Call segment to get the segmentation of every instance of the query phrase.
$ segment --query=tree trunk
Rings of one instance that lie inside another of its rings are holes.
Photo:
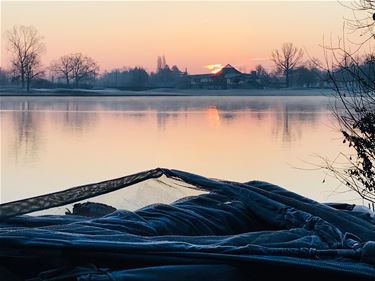
[[[22,69],[21,72],[21,84],[23,90],[25,87],[25,73]]]
[[[288,69],[285,73],[286,77],[286,88],[289,88],[289,71]]]
[[[26,80],[27,88],[27,92],[30,92],[30,78],[27,78]]]
[[[66,78],[66,82],[68,89],[69,87],[69,78],[67,74]]]

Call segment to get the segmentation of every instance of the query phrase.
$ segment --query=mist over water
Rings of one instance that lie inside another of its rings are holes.
[[[210,177],[237,181],[262,180],[271,182],[318,201],[361,202],[355,194],[338,185],[336,180],[325,176],[324,171],[315,169],[321,162],[318,156],[334,159],[339,152],[348,151],[335,127],[335,121],[329,110],[329,98],[323,97],[268,97],[47,97],[2,97],[0,112],[1,124],[1,201],[6,202],[61,190],[78,185],[100,181],[158,167],[180,169]]]

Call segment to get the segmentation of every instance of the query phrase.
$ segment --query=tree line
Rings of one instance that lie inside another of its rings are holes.
[[[100,67],[94,59],[81,53],[66,54],[51,62],[49,66],[42,68],[41,57],[46,50],[43,38],[33,26],[15,26],[6,33],[9,45],[10,58],[10,70],[0,69],[0,85],[19,85],[28,92],[31,86],[38,88],[54,88],[58,87],[75,88],[92,88],[97,87],[104,88],[108,87],[122,89],[138,90],[163,87],[170,88],[190,88],[191,84],[187,70],[181,71],[175,64],[171,67],[167,64],[165,56],[159,56],[157,59],[155,72],[148,72],[141,66],[114,69],[99,74]],[[262,88],[303,87],[326,87],[328,79],[327,73],[316,59],[304,60],[304,53],[302,49],[298,48],[291,43],[284,43],[281,48],[273,51],[271,57],[275,67],[272,71],[268,71],[261,65],[256,66],[255,72],[257,85]]]

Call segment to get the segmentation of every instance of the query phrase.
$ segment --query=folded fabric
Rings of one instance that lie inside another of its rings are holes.
[[[73,188],[66,191],[0,205],[0,275],[4,276],[1,280],[189,280],[302,280],[375,280],[375,222],[373,217],[344,206],[319,203],[269,183],[254,181],[243,183],[215,180],[176,170],[156,169],[114,180]],[[183,198],[171,204],[153,204],[133,212],[100,205],[81,204],[69,215],[54,215],[30,216],[25,213],[79,201],[124,188],[151,178],[163,176],[189,184],[193,188],[206,192],[199,195]],[[96,215],[87,215],[91,209]]]

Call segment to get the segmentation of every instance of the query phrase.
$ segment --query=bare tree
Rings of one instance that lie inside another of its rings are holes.
[[[256,66],[256,74],[260,77],[265,77],[269,75],[266,69],[260,64]]]
[[[361,34],[369,34],[363,41],[356,43],[345,38],[341,39],[338,43],[325,46],[326,54],[326,69],[336,97],[333,107],[333,112],[338,122],[340,130],[343,135],[343,141],[352,149],[350,154],[341,154],[335,161],[326,161],[324,168],[329,171],[344,184],[364,198],[375,204],[375,53],[366,51],[375,38],[375,32],[373,28],[375,24],[375,2],[371,0],[358,0],[349,8],[353,9],[354,19],[349,20],[350,29],[361,32]],[[362,12],[362,16],[359,21],[357,15]]]
[[[57,61],[52,62],[50,66],[50,70],[58,75],[63,78],[66,82],[67,86],[69,86],[71,80],[74,80],[76,88],[78,87],[80,82],[94,79],[97,74],[99,70],[99,67],[95,61],[91,58],[80,53],[71,54],[60,57]]]
[[[43,75],[44,73],[43,69],[41,68],[41,64],[39,56],[34,53],[29,55],[27,60],[26,61],[25,73],[26,87],[28,93],[30,90],[31,81],[34,79],[39,77]]]
[[[66,55],[61,57],[56,61],[52,62],[50,66],[50,70],[66,81],[66,84],[69,88],[70,84],[70,81],[72,77],[73,67],[73,55]]]
[[[21,78],[22,88],[25,88],[25,82],[28,92],[30,89],[30,84],[32,80],[42,73],[40,69],[41,64],[40,59],[41,54],[44,52],[45,48],[42,38],[39,34],[36,28],[32,26],[15,26],[7,32],[8,42],[9,40],[9,46],[8,50],[12,53],[11,61],[12,67],[15,73]]]
[[[346,20],[347,26],[351,29],[355,31],[360,31],[362,36],[365,35],[369,35],[369,37],[373,37],[375,33],[375,0],[356,0],[354,1],[350,1],[349,4],[346,4],[346,7],[350,8],[353,12],[353,17]],[[345,5],[345,3],[342,4]]]
[[[302,61],[303,57],[303,53],[302,49],[299,49],[296,47],[291,43],[284,43],[282,46],[281,51],[277,50],[275,50],[272,54],[272,59],[275,64],[277,69],[278,69],[285,75],[286,81],[286,87],[289,87],[289,78],[290,74],[297,65]]]

